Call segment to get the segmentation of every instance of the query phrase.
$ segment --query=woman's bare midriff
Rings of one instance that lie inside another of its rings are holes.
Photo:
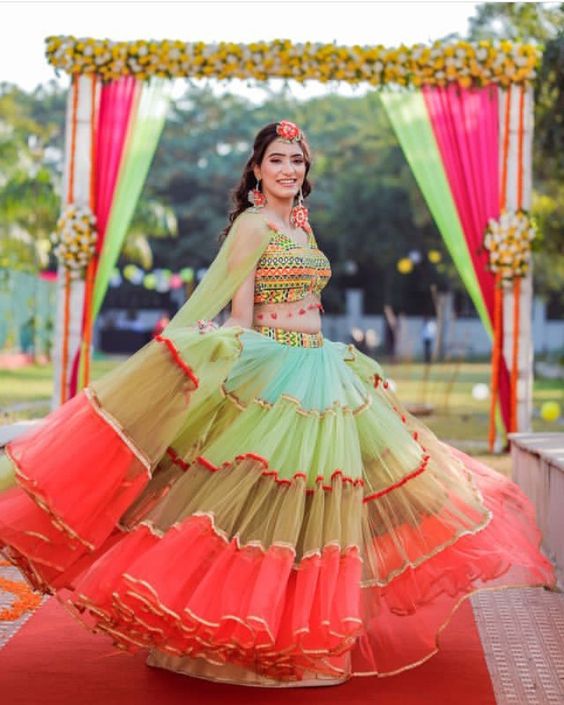
[[[253,311],[253,327],[266,326],[307,333],[316,333],[321,332],[320,298],[313,294],[308,294],[303,300],[290,303],[262,304],[255,304]]]

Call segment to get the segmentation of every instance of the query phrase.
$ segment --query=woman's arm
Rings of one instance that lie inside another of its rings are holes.
[[[231,304],[231,314],[228,320],[224,323],[222,327],[239,326],[246,328],[252,327],[253,319],[254,297],[255,276],[256,266],[248,276],[233,296]]]
[[[233,300],[239,288],[247,289],[244,284],[251,271],[255,268],[270,240],[272,233],[261,215],[246,210],[235,219],[228,235],[204,277],[188,300],[174,317],[167,329],[171,330],[183,326],[192,326],[201,321],[210,321]],[[251,304],[249,300],[247,313],[243,316],[246,320],[251,321]]]

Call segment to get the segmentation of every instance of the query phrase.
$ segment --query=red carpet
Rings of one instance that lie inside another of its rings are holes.
[[[0,701],[12,705],[185,705],[192,703],[215,705],[305,703],[309,705],[450,705],[496,705],[470,603],[465,601],[442,636],[440,652],[423,665],[394,677],[380,678],[356,678],[343,685],[335,687],[284,690],[251,688],[211,683],[147,667],[141,654],[132,656],[113,649],[103,637],[92,635],[75,622],[54,599],[45,603],[0,652]]]

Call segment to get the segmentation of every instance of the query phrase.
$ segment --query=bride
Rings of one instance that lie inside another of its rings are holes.
[[[93,631],[107,635],[119,649],[148,651],[148,664],[203,678],[253,685],[282,686],[335,684],[360,675],[390,675],[418,665],[437,652],[437,636],[461,602],[478,589],[522,585],[554,586],[554,569],[539,549],[540,538],[530,503],[514,483],[440,441],[397,400],[380,365],[350,345],[329,341],[321,333],[321,293],[331,277],[330,263],[317,244],[303,201],[309,194],[310,149],[301,129],[283,120],[261,128],[242,175],[221,249],[198,289],[161,334],[125,362],[52,413],[39,428],[9,444],[7,451],[16,482],[0,494],[0,547],[36,590],[52,594]],[[220,329],[212,320],[230,302],[232,315]]]

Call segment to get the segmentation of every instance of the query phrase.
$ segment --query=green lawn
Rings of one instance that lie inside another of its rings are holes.
[[[480,402],[472,397],[472,388],[479,383],[488,383],[490,368],[488,363],[453,362],[432,365],[426,379],[424,366],[420,364],[389,365],[385,368],[386,374],[397,382],[397,395],[408,404],[429,404],[434,412],[425,418],[425,422],[437,435],[445,440],[462,442],[470,452],[475,443],[477,452],[486,447],[489,422],[489,399]],[[534,432],[563,430],[564,417],[557,423],[544,421],[540,416],[540,408],[545,401],[552,400],[562,402],[562,383],[557,380],[536,379],[533,388],[533,428]]]
[[[40,418],[48,413],[53,389],[53,365],[34,365],[12,370],[0,370],[0,407],[1,413],[0,424],[3,424],[25,419]],[[92,374],[94,379],[101,376],[113,368],[119,363],[120,359],[108,357],[107,359],[95,359],[92,364]]]
[[[398,396],[408,407],[414,405],[429,405],[433,412],[422,419],[439,437],[474,455],[481,455],[487,451],[489,401],[476,401],[472,395],[472,389],[476,383],[488,383],[489,365],[485,363],[452,362],[436,364],[429,369],[425,378],[425,368],[421,363],[390,365],[385,365],[385,373],[396,383]],[[52,365],[27,367],[15,370],[0,370],[0,407],[2,411],[1,423],[9,423],[17,420],[41,417],[48,412],[52,387]],[[547,400],[562,401],[562,386],[558,381],[540,379],[535,381],[533,431],[562,431],[564,419],[554,423],[544,422],[539,415],[540,406]],[[119,363],[120,358],[94,359],[93,366],[93,379],[99,377]]]

